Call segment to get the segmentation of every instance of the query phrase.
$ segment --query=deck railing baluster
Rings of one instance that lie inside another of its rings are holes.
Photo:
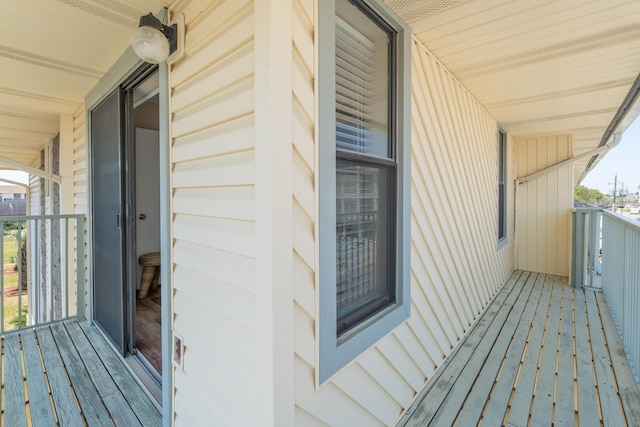
[[[637,383],[640,385],[640,266],[638,261],[640,257],[640,224],[620,215],[605,211],[603,215],[602,246],[602,288],[621,339]]]
[[[3,314],[0,319],[0,334],[15,330],[21,330],[74,318],[83,319],[85,314],[84,303],[84,215],[3,216],[1,220],[3,225],[10,221],[17,221],[17,229],[16,262],[19,267],[17,274],[17,294],[13,304],[17,304],[17,323],[15,327],[5,322],[4,313],[6,313],[7,298],[4,294],[6,282],[5,272],[0,278],[0,306]],[[75,312],[70,308],[71,294],[74,290],[74,284],[77,294],[74,302],[77,306]],[[22,249],[26,246],[27,271],[22,268],[23,255]],[[22,298],[23,278],[27,283],[27,297]],[[69,226],[76,226],[75,240],[71,238]],[[0,247],[0,257],[4,258],[6,251],[3,243]],[[76,275],[69,274],[74,265],[75,261]],[[23,307],[26,308],[26,321],[23,321]]]

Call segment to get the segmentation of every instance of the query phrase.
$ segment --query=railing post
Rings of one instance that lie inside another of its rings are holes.
[[[584,216],[582,210],[575,209],[572,213],[572,236],[571,257],[570,280],[570,285],[574,287],[582,287],[584,283],[584,272],[585,262],[584,258],[585,248],[585,231]]]
[[[86,319],[85,304],[85,248],[84,237],[85,219],[83,214],[76,219],[76,266],[77,270],[76,275],[77,286],[76,284],[77,304],[76,315],[78,319]]]
[[[586,269],[587,279],[584,283],[590,287],[600,287],[600,284],[595,285],[594,282],[593,277],[597,270],[596,265],[598,261],[598,257],[600,242],[600,228],[601,210],[591,210],[586,213],[588,216],[588,224],[586,224],[586,232],[588,237],[586,251],[587,249],[587,262]]]

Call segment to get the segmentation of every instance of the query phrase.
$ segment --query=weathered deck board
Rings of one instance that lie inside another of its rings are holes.
[[[493,316],[489,319],[481,318],[461,342],[446,365],[439,370],[398,425],[409,426],[444,425],[469,426],[473,425],[514,427],[563,425],[606,426],[640,425],[640,396],[602,294],[589,290],[576,290],[568,286],[566,278],[517,271],[482,317]]]
[[[70,384],[61,358],[59,354],[51,332],[48,328],[38,329],[37,337],[41,348],[41,352],[44,362],[45,371],[47,375],[55,409],[60,425],[79,426],[84,426],[84,419],[79,411],[73,390]]]
[[[544,290],[547,289],[546,298],[547,302],[551,294],[548,286],[545,288],[544,283],[544,276],[532,274],[530,280],[535,280],[534,288],[529,296],[529,300],[513,338],[509,349],[509,353],[506,355],[498,379],[494,384],[490,399],[485,406],[483,420],[488,425],[501,425],[508,407],[510,398],[517,379],[520,366],[522,362],[522,358],[514,357],[510,357],[511,354],[522,354],[526,348],[528,335],[535,318],[538,305],[531,301],[539,301],[546,306]]]
[[[531,414],[531,420],[534,425],[547,426],[552,426],[552,421],[554,398],[554,393],[556,374],[556,366],[558,333],[560,322],[560,308],[562,300],[562,288],[554,283],[550,308],[548,312],[547,325],[544,332],[544,337],[538,369],[533,401],[533,406]],[[511,408],[517,412],[522,411],[526,408]],[[535,375],[534,371],[529,373],[525,372],[524,375]]]
[[[608,310],[601,310],[601,319],[606,337],[610,348],[616,349],[611,354],[612,364],[614,369],[620,395],[621,401],[627,416],[627,424],[630,426],[640,426],[640,394],[637,393],[637,387],[634,381],[634,377],[626,358],[621,340],[620,339],[611,314]],[[597,293],[596,298],[599,307],[606,306],[606,301],[602,293]]]
[[[561,319],[558,344],[557,371],[556,385],[566,384],[566,386],[556,388],[554,422],[554,426],[574,426],[576,423],[576,413],[574,405],[574,393],[575,387],[574,366],[574,346],[573,296],[574,292],[569,287],[563,287],[563,293],[561,313]],[[573,381],[574,387],[570,387]]]
[[[133,426],[137,426],[141,425],[131,408],[127,403],[122,393],[118,393],[118,388],[109,373],[84,334],[81,330],[74,331],[74,327],[79,329],[78,325],[74,323],[72,324],[67,324],[69,334],[73,336],[73,342],[79,353],[83,355],[84,364],[86,365],[88,373],[114,422],[119,425]]]
[[[591,292],[585,294],[587,302],[587,313],[592,346],[593,361],[595,368],[598,393],[602,416],[605,426],[624,426],[624,414],[621,413],[621,403],[618,397],[618,392],[609,354],[602,326],[599,309],[596,302],[595,294]]]
[[[55,423],[55,419],[49,393],[37,343],[34,334],[25,334],[21,337],[26,378],[28,384],[29,404],[31,415],[32,424],[36,427],[48,427]]]
[[[151,427],[163,424],[161,414],[147,393],[132,376],[123,364],[122,360],[114,353],[109,345],[101,334],[93,327],[86,323],[76,324],[72,323],[69,327],[77,328],[77,330],[84,332],[118,387],[124,398],[131,406],[142,425]]]
[[[496,410],[490,413],[490,417],[504,419],[507,411],[511,423],[516,426],[526,425],[528,421],[532,398],[534,391],[537,368],[538,366],[550,301],[554,285],[552,280],[540,274],[538,280],[543,282],[542,296],[536,309],[536,316],[530,328],[529,336],[524,352],[524,356],[519,359],[521,363],[515,384],[511,394],[511,405],[508,400],[502,403],[496,395],[497,404],[505,409],[501,411]],[[488,407],[491,407],[494,399],[490,399]]]
[[[73,343],[64,329],[61,325],[58,324],[51,327],[52,332],[63,361],[66,367],[67,374],[73,386],[76,398],[88,425],[106,425],[110,417],[85,367],[82,359],[75,349]]]
[[[75,320],[6,335],[3,340],[3,357],[1,366],[5,367],[5,399],[1,404],[0,422],[7,426],[33,425],[38,426],[82,426],[86,425],[147,426],[160,426],[163,422],[156,406],[97,331],[87,324],[79,325]]]
[[[464,368],[480,343],[483,335],[491,326],[496,313],[498,313],[523,273],[519,272],[510,278],[483,315],[476,323],[473,329],[474,333],[467,334],[454,352],[447,360],[441,369],[436,372],[435,379],[427,384],[427,388],[421,393],[420,404],[406,410],[405,416],[400,420],[400,424],[415,427],[428,425],[437,413],[452,387],[457,381]],[[429,395],[428,399],[424,398]]]
[[[521,317],[511,314],[506,321],[487,358],[481,367],[481,371],[476,382],[466,398],[456,422],[462,425],[477,425],[481,416],[487,400],[487,396],[491,393],[496,378],[510,349],[515,350],[523,345],[524,341],[513,340],[519,325],[527,322],[521,322],[522,318],[530,319],[533,315],[532,310],[524,309],[530,307],[536,308],[532,303],[527,305],[533,291],[537,276],[533,273],[527,280],[516,302],[513,306],[513,310],[521,314]],[[517,337],[525,338],[522,333]]]
[[[5,356],[4,371],[4,386],[5,390],[4,397],[4,425],[9,426],[15,426],[26,425],[26,402],[22,366],[20,359],[20,345],[18,335],[5,336],[4,343],[5,344],[4,351]]]
[[[592,353],[588,328],[586,327],[576,327],[576,348],[577,370],[577,380],[580,391],[578,395],[578,412],[579,424],[586,425],[594,420],[600,420],[598,406],[593,404],[597,401],[594,372],[592,368]],[[575,319],[576,325],[587,325],[585,296],[583,292],[575,292]]]

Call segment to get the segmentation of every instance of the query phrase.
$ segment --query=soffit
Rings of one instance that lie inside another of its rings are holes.
[[[129,46],[131,33],[138,25],[139,17],[152,11],[156,13],[170,4],[170,0],[3,0],[0,4],[0,135],[0,155],[27,164],[31,163],[43,146],[58,133],[60,115],[74,113],[82,104],[84,97]]]
[[[574,134],[574,155],[597,146],[640,71],[640,3],[636,0],[546,0],[386,0],[389,7],[409,24],[415,35],[513,136],[520,137],[541,134]],[[575,176],[580,178],[588,160],[577,164]],[[629,117],[621,126],[623,131],[630,123]]]

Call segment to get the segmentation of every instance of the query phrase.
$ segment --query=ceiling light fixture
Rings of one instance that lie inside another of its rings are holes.
[[[178,15],[169,26],[165,25],[151,13],[141,17],[139,27],[132,33],[132,46],[136,54],[144,61],[149,63],[156,64],[166,61],[169,63],[176,61],[182,55],[184,44],[184,15]]]

